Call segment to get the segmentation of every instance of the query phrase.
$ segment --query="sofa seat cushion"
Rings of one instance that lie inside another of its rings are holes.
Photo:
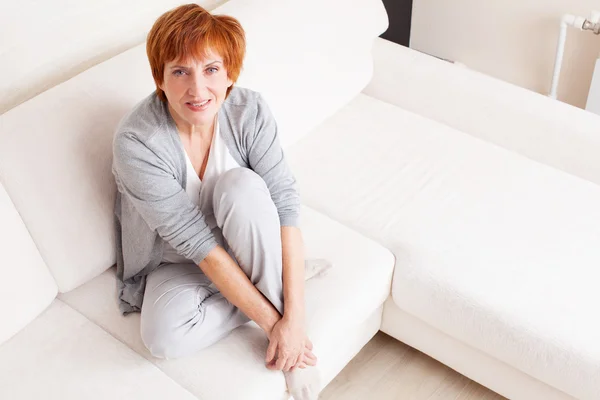
[[[62,399],[66,400],[95,399],[101,400],[110,399],[164,399],[191,400],[196,398],[176,383],[157,368],[76,311],[59,300],[55,300],[44,312],[24,329],[0,347],[0,399]]]
[[[305,139],[296,144],[288,154],[306,204],[391,248],[398,259],[394,275],[392,296],[399,307],[445,333],[577,398],[598,398],[600,391],[600,319],[596,318],[600,301],[600,245],[600,186],[536,162],[438,123],[362,94]]]
[[[394,258],[389,251],[373,241],[310,209],[304,207],[300,217],[307,257],[325,259],[333,262],[333,267],[326,275],[313,278],[306,283],[306,307],[308,334],[314,345],[323,382],[328,383],[380,329],[382,305],[389,294],[394,263]],[[253,322],[242,326],[214,345],[192,356],[171,360],[152,358],[140,339],[140,315],[136,313],[123,317],[118,310],[114,269],[110,269],[93,280],[70,292],[59,295],[61,299],[104,328],[114,336],[151,361],[176,381],[203,400],[254,400],[280,400],[286,397],[285,382],[281,373],[267,370],[263,365],[268,339]]]

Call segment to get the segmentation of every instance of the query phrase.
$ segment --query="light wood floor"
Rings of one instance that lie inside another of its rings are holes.
[[[485,388],[435,360],[381,332],[379,332],[329,385],[323,390],[320,400],[454,400],[505,400],[505,398]]]

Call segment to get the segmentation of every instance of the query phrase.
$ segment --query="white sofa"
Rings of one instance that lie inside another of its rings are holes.
[[[600,165],[593,156],[599,147],[600,118],[533,93],[376,38],[386,27],[385,12],[380,0],[359,0],[350,8],[341,0],[267,0],[255,1],[231,0],[214,11],[238,16],[248,34],[248,59],[238,84],[262,91],[277,118],[288,159],[300,184],[307,257],[329,258],[335,266],[328,275],[307,282],[306,300],[309,335],[313,341],[324,383],[328,383],[380,329],[510,399],[600,399],[599,290],[600,240]],[[123,317],[117,309],[112,208],[115,190],[110,170],[112,134],[120,117],[154,88],[142,44],[107,60],[11,109],[0,116],[0,247],[4,255],[0,268],[0,399],[10,399],[286,399],[283,375],[263,368],[266,338],[254,324],[243,326],[217,344],[189,358],[168,361],[152,358],[139,337],[139,313]],[[69,57],[25,68],[42,74],[74,60]],[[10,82],[12,100],[36,91],[28,82]],[[162,12],[174,5],[167,1],[150,1],[153,9]],[[83,29],[81,42],[99,40],[100,34],[87,38]],[[67,23],[58,30],[63,33],[75,28]],[[149,24],[138,23],[137,35]],[[117,14],[135,16],[121,8]]]

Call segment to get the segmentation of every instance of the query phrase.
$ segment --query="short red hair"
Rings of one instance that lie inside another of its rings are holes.
[[[154,24],[147,37],[146,50],[156,87],[156,93],[161,100],[167,101],[164,91],[158,87],[164,82],[164,67],[167,62],[178,60],[186,61],[192,59],[204,58],[209,50],[218,53],[222,58],[230,80],[236,82],[241,71],[246,49],[245,33],[239,21],[231,16],[221,15],[213,15],[197,4],[186,4],[173,9],[160,16]],[[231,92],[233,85],[227,89],[226,97]]]

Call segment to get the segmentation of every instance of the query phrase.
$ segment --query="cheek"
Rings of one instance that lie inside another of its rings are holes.
[[[182,93],[186,92],[186,87],[182,80],[172,79],[166,79],[164,83],[163,88],[168,98],[176,99],[176,98],[180,97]]]
[[[214,91],[218,93],[220,97],[224,97],[228,88],[229,81],[226,75],[224,76],[220,76],[215,79],[212,86]]]

